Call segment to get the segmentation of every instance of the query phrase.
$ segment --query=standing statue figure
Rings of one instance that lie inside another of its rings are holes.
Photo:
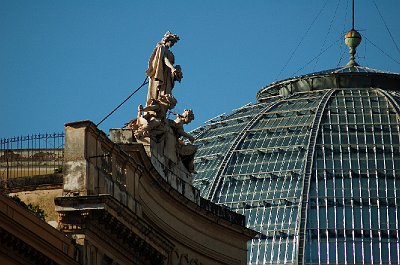
[[[175,80],[180,82],[183,76],[182,75],[181,67],[178,65],[174,66],[175,60],[173,53],[169,49],[180,39],[179,36],[168,31],[157,45],[153,51],[150,57],[146,73],[149,78],[149,86],[146,104],[150,106],[152,99],[158,100],[162,94],[163,95],[172,94],[172,89],[173,89]]]

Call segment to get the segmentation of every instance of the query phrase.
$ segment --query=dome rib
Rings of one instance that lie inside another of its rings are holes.
[[[399,112],[400,114],[400,106],[397,102],[392,96],[391,94],[386,91],[382,89],[376,89],[385,96],[386,96],[389,101],[396,110],[398,114]]]
[[[309,140],[306,157],[305,165],[305,171],[303,181],[303,187],[301,207],[300,218],[299,232],[298,249],[298,264],[304,264],[304,260],[305,248],[307,216],[308,204],[309,190],[312,173],[313,164],[315,152],[315,147],[317,139],[319,133],[319,129],[326,106],[331,96],[338,90],[334,88],[328,91],[321,99],[315,115],[311,133]]]

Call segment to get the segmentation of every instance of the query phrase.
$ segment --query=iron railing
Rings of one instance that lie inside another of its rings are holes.
[[[48,175],[62,172],[64,156],[64,133],[55,133],[51,134],[40,134],[0,139],[0,182],[7,182],[12,179],[19,178]]]

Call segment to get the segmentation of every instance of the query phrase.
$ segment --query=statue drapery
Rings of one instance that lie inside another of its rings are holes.
[[[146,72],[149,77],[149,86],[147,98],[147,103],[148,105],[151,99],[158,99],[162,95],[172,94],[172,90],[174,86],[174,78],[173,69],[166,65],[165,60],[166,59],[173,65],[175,60],[172,52],[163,44],[158,44],[154,50],[149,60],[149,66]]]

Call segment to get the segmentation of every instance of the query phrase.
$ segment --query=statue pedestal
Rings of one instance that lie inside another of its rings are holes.
[[[110,129],[110,137],[113,142],[119,144],[129,144],[136,142],[143,144],[147,154],[151,160],[152,164],[159,174],[175,188],[179,190],[183,188],[181,181],[191,184],[192,182],[192,176],[183,164],[177,152],[177,139],[170,127],[161,138],[157,141],[150,137],[146,137],[136,140],[131,129]]]

